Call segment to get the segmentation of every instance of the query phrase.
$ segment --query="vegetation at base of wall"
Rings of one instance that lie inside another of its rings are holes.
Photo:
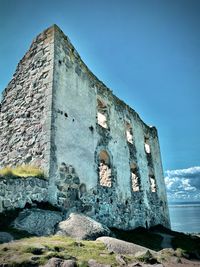
[[[0,170],[0,177],[7,178],[17,178],[21,177],[22,178],[33,177],[37,177],[41,179],[46,179],[45,175],[43,170],[38,167],[30,165],[20,165],[22,166],[13,167],[13,168],[8,166],[1,169]]]
[[[26,238],[13,242],[0,245],[0,262],[4,262],[7,266],[36,266],[41,265],[46,263],[50,258],[55,257],[63,259],[73,259],[77,261],[79,266],[88,266],[86,263],[91,259],[95,259],[98,263],[107,264],[112,264],[113,267],[118,265],[115,258],[115,255],[107,250],[102,242],[94,241],[77,241],[73,239],[68,237],[54,236],[48,237],[34,237]]]
[[[200,257],[200,239],[199,237],[194,235],[195,234],[188,234],[171,230],[164,227],[160,225],[153,227],[149,230],[152,232],[158,232],[170,235],[172,236],[172,240],[171,242],[173,249],[179,251],[176,253],[181,252],[182,252],[183,255],[181,256],[185,256],[191,258],[196,258]]]
[[[188,254],[188,258],[194,258],[198,257],[198,254],[200,257],[200,238],[195,236],[183,234],[184,233],[177,233],[172,240],[172,244],[173,248],[179,248],[183,255],[184,256],[185,254],[186,258]]]
[[[163,238],[161,236],[146,229],[141,227],[140,227],[133,230],[126,231],[114,228],[111,228],[111,231],[115,234],[116,238],[129,242],[134,243],[139,245],[144,246],[148,248],[153,250],[158,251],[161,249],[161,243]]]

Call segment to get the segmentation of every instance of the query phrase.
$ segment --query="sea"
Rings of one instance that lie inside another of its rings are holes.
[[[200,233],[200,202],[177,202],[175,203],[169,203],[169,210],[172,230],[188,233]]]

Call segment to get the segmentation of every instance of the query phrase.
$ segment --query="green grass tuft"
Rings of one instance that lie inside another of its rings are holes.
[[[44,176],[44,171],[42,170],[38,167],[30,165],[22,165],[20,166],[14,167],[12,168],[8,166],[1,169],[0,171],[0,175],[1,177],[10,178],[20,178],[18,177],[25,178],[30,177],[32,176],[37,177],[41,179],[46,179],[45,174]]]

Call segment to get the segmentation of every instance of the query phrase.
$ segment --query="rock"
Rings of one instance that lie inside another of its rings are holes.
[[[171,256],[173,257],[170,257],[170,262],[176,264],[181,263],[182,262],[180,258],[175,256]]]
[[[122,255],[116,255],[116,261],[121,265],[119,266],[123,265],[127,265],[127,263],[126,258]]]
[[[111,265],[101,264],[96,261],[92,259],[91,258],[88,262],[88,266],[91,267],[111,267]]]
[[[6,232],[0,232],[0,245],[2,243],[6,243],[12,241],[14,239],[12,235]]]
[[[52,258],[42,267],[77,267],[76,261],[74,260],[63,260],[59,258]]]
[[[5,208],[7,208],[11,206],[12,206],[12,204],[10,200],[8,198],[6,201],[5,199],[3,203]]]
[[[75,260],[64,260],[63,265],[62,263],[62,267],[77,267],[77,264]]]
[[[117,254],[130,254],[134,255],[139,252],[143,253],[147,252],[148,249],[139,245],[138,245],[124,241],[115,238],[109,237],[101,237],[96,239],[98,240],[96,241],[102,241],[106,246],[108,250]],[[154,253],[156,252],[152,251],[150,251]]]
[[[89,217],[82,214],[75,213],[71,213],[68,219],[59,223],[57,229],[56,234],[60,235],[64,235],[68,236],[82,240],[83,239],[90,240],[94,240],[98,237],[111,235],[111,231],[105,226],[98,222],[97,222]]]
[[[163,255],[167,255],[172,256],[176,255],[176,253],[174,249],[170,248],[166,248],[161,250],[160,249],[159,254]]]
[[[142,265],[140,263],[136,262],[135,263],[131,263],[126,266],[130,267],[142,267]]]
[[[159,263],[160,264],[152,264],[154,265],[150,264],[145,264],[139,266],[146,267],[166,267],[164,265]]]
[[[24,230],[30,233],[30,234],[34,234],[38,236],[49,235],[54,234],[55,229],[55,225],[61,221],[63,217],[61,212],[45,210],[37,209],[27,209],[19,213],[19,215],[12,224],[13,227],[19,230]]]
[[[143,262],[153,264],[157,264],[158,262],[157,260],[152,253],[148,250],[144,252],[137,252],[135,255],[135,257]]]

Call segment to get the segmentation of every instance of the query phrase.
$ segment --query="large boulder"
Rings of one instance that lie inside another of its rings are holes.
[[[105,226],[98,222],[85,215],[76,213],[71,213],[68,219],[59,223],[57,227],[57,229],[56,234],[61,235],[68,236],[82,240],[94,240],[98,237],[103,236],[107,236],[111,235],[111,231]]]
[[[61,221],[62,221],[63,217],[61,212],[47,210],[37,209],[26,209],[19,213],[18,217],[15,220],[12,224],[13,227],[19,230],[24,230],[32,234],[39,236],[45,236],[54,234],[55,230],[55,226]]]
[[[146,253],[149,249],[145,247],[132,243],[131,243],[114,238],[110,237],[102,236],[104,237],[101,237],[97,238],[97,241],[100,241],[104,243],[107,248],[110,252],[113,252],[117,254],[130,254],[135,255],[139,252],[142,253]],[[150,250],[152,253],[156,253],[154,251]]]

